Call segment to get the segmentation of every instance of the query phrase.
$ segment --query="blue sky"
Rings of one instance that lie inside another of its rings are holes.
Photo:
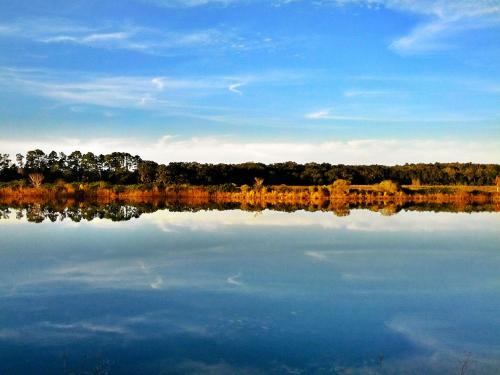
[[[118,149],[137,153],[158,160],[238,161],[253,160],[266,162],[283,160],[389,164],[416,161],[463,161],[500,162],[500,0],[322,0],[200,0],[62,1],[20,0],[0,3],[0,131],[0,150],[13,153],[35,147],[102,152]]]

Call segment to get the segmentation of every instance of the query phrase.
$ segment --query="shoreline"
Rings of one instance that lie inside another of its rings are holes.
[[[208,207],[225,207],[252,210],[272,209],[293,210],[301,209],[312,210],[320,210],[336,212],[341,216],[351,208],[366,208],[391,214],[403,209],[411,208],[425,210],[464,212],[483,211],[500,212],[500,195],[494,186],[404,186],[393,192],[382,191],[379,185],[353,185],[342,191],[335,190],[330,186],[262,186],[250,188],[246,187],[174,185],[163,188],[147,185],[93,187],[83,184],[67,184],[59,186],[49,185],[39,187],[0,187],[0,205],[9,206],[28,206],[33,205],[63,207],[86,206],[101,206],[113,204],[130,205],[143,205],[157,208],[182,207],[193,209]]]

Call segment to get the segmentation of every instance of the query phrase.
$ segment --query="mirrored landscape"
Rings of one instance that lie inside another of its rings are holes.
[[[492,374],[500,372],[500,216],[493,207],[431,207],[427,206],[333,207],[245,207],[229,205],[152,202],[145,204],[62,204],[43,202],[11,205],[0,206],[0,374],[46,373],[61,374]]]

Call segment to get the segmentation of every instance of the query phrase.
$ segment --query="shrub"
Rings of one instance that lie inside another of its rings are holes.
[[[331,194],[348,194],[350,189],[350,181],[349,181],[342,179],[337,179],[329,188]]]
[[[421,185],[421,183],[420,178],[416,177],[417,178],[412,178],[411,185],[415,187],[420,187]]]
[[[399,189],[400,189],[398,184],[390,180],[383,180],[378,186],[379,190],[385,193],[393,194],[399,191]]]
[[[67,183],[64,185],[64,189],[65,189],[67,193],[74,193],[76,190],[75,186],[73,185],[75,184]]]

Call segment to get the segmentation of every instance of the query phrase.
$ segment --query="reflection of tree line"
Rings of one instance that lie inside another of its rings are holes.
[[[79,222],[83,220],[106,219],[113,221],[126,221],[134,218],[138,218],[145,213],[150,213],[160,210],[168,210],[174,212],[194,212],[202,210],[229,210],[238,209],[257,212],[267,209],[286,212],[293,212],[298,210],[331,212],[337,216],[348,216],[351,209],[367,209],[385,215],[393,215],[403,210],[416,211],[451,212],[491,212],[500,211],[500,206],[492,204],[470,204],[461,202],[445,203],[408,203],[396,204],[392,202],[362,203],[351,203],[343,201],[323,201],[316,203],[303,204],[250,202],[227,202],[205,201],[184,199],[178,200],[160,200],[156,199],[131,202],[123,201],[110,201],[106,202],[65,200],[55,201],[42,200],[29,202],[12,200],[0,203],[0,219],[8,219],[14,217],[20,220],[25,219],[30,222],[42,222],[46,220],[53,222],[68,219],[75,222]]]

